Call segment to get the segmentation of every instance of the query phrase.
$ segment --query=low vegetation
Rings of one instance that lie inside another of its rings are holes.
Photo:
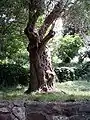
[[[28,87],[23,87],[19,86],[16,88],[2,88],[0,91],[0,97],[1,101],[2,99],[6,100],[4,99],[9,100],[16,100],[14,99],[18,100],[17,99],[19,100],[24,99],[22,100],[38,101],[46,101],[44,102],[49,101],[73,101],[71,102],[75,101],[90,100],[90,82],[88,82],[84,80],[85,81],[69,81],[62,83],[56,83],[55,86],[55,90],[53,92],[45,93],[39,93],[38,91],[36,92],[32,92],[32,93],[28,95],[24,94],[24,92],[27,88]]]
[[[7,63],[9,64],[0,64],[0,86],[3,87],[11,87],[19,85],[17,84],[23,85],[27,85],[28,83],[29,72],[28,69],[25,68],[17,64],[11,64]]]

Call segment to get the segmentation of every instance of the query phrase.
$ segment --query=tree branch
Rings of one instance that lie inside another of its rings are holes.
[[[64,1],[62,0],[60,0],[55,6],[51,13],[47,16],[44,22],[39,31],[39,36],[40,34],[41,38],[43,38],[46,32],[49,27],[53,22],[55,20],[59,17],[60,17],[63,12],[65,12],[65,9],[68,8],[71,3],[72,5],[72,7],[74,3],[75,4],[76,4],[78,0],[73,1],[75,2],[72,4],[72,2],[68,0],[64,3]],[[70,5],[70,7],[71,7],[71,6]]]
[[[34,29],[35,25],[35,24],[38,18],[43,12],[43,10],[44,2],[41,2],[41,0],[37,1],[38,0],[29,0],[28,4],[29,6],[29,23],[28,21],[29,25],[31,25]]]
[[[54,37],[55,33],[55,31],[53,31],[53,29],[55,25],[55,23],[53,23],[51,28],[49,32],[44,38],[40,45],[39,50],[40,51],[44,51],[42,50],[49,40]]]
[[[49,27],[53,22],[55,20],[61,15],[62,11],[63,0],[60,0],[55,6],[51,13],[47,16],[44,22],[39,31],[39,34],[42,38],[44,36],[46,32]]]
[[[49,30],[51,31],[47,34],[48,35],[44,37],[46,38],[44,38],[42,43],[45,45],[46,45],[46,44],[50,39],[54,37],[55,33],[53,30]]]
[[[41,13],[40,14],[40,10],[36,9],[38,10],[34,10],[33,7],[31,10],[31,5],[29,3],[29,23],[28,21],[29,25],[30,25],[34,28],[36,22]]]

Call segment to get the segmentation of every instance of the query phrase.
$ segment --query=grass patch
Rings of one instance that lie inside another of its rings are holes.
[[[50,93],[44,93],[34,92],[29,95],[24,94],[25,89],[26,89],[25,87],[19,88],[4,88],[0,89],[0,99],[3,100],[24,100],[39,101],[73,101],[90,100],[90,82],[84,81],[67,81],[69,82],[59,83],[55,83],[55,88],[54,92]]]

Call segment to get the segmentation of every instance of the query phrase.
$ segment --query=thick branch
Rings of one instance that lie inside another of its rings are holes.
[[[43,10],[44,2],[43,2],[40,0],[39,1],[35,0],[29,0],[28,5],[29,3],[29,25],[32,25],[34,27],[36,22],[38,18],[43,12]]]
[[[44,46],[45,46],[50,39],[54,37],[55,33],[55,31],[53,31],[53,27],[55,26],[52,26],[50,31],[49,32],[44,38],[40,45],[39,50],[39,51],[43,51]]]
[[[34,29],[34,27],[36,22],[41,13],[40,14],[40,10],[31,10],[31,6],[29,4],[29,22],[28,22],[30,26],[31,24]]]
[[[54,21],[51,27],[51,28],[48,33],[44,38],[42,42],[43,45],[47,45],[46,44],[50,39],[54,37],[55,33],[55,31],[53,31],[55,24],[55,23]]]
[[[45,45],[46,45],[46,44],[50,39],[54,37],[55,33],[53,30],[50,30],[50,31],[45,37],[43,40],[42,44]]]
[[[70,7],[74,5],[73,4],[75,4],[76,4],[78,0],[75,0],[74,3],[72,4],[72,2],[68,0],[64,3],[64,1],[62,0],[60,0],[55,6],[51,13],[47,16],[44,22],[39,31],[39,36],[40,34],[41,38],[43,38],[46,32],[49,27],[58,17],[62,16],[62,13],[65,12],[66,8]],[[70,5],[71,3],[71,6]]]
[[[43,37],[44,36],[46,32],[49,27],[54,21],[55,20],[59,17],[60,17],[60,16],[62,12],[62,8],[63,4],[62,6],[63,2],[62,0],[61,1],[57,3],[52,11],[46,18],[43,25],[41,27],[39,31],[39,35]]]

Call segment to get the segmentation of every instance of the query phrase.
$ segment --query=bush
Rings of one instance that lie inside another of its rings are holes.
[[[90,80],[90,62],[86,62],[86,63],[81,64],[81,66],[80,66],[75,70],[75,74],[76,78],[77,79],[81,78],[88,81]]]
[[[55,67],[55,72],[59,80],[59,82],[60,82],[70,81],[71,79],[71,81],[75,79],[74,72],[73,68],[65,67],[61,67],[59,68],[58,66],[56,69]]]
[[[81,49],[79,48],[83,46],[83,42],[81,38],[77,35],[71,36],[73,35],[67,35],[61,39],[61,41],[60,45],[58,49],[58,53],[59,51],[58,55],[62,60],[62,61],[66,63],[70,63],[71,59],[73,59],[74,56],[75,58],[75,56],[78,52],[79,49]]]
[[[85,62],[87,63],[80,64],[76,67],[57,67],[55,68],[55,72],[59,80],[59,82],[62,82],[76,80],[85,80],[90,81],[90,62]]]
[[[0,85],[4,87],[9,86],[9,87],[14,86],[19,84],[23,85],[27,85],[28,83],[28,70],[24,68],[19,65],[15,64],[0,64]]]

